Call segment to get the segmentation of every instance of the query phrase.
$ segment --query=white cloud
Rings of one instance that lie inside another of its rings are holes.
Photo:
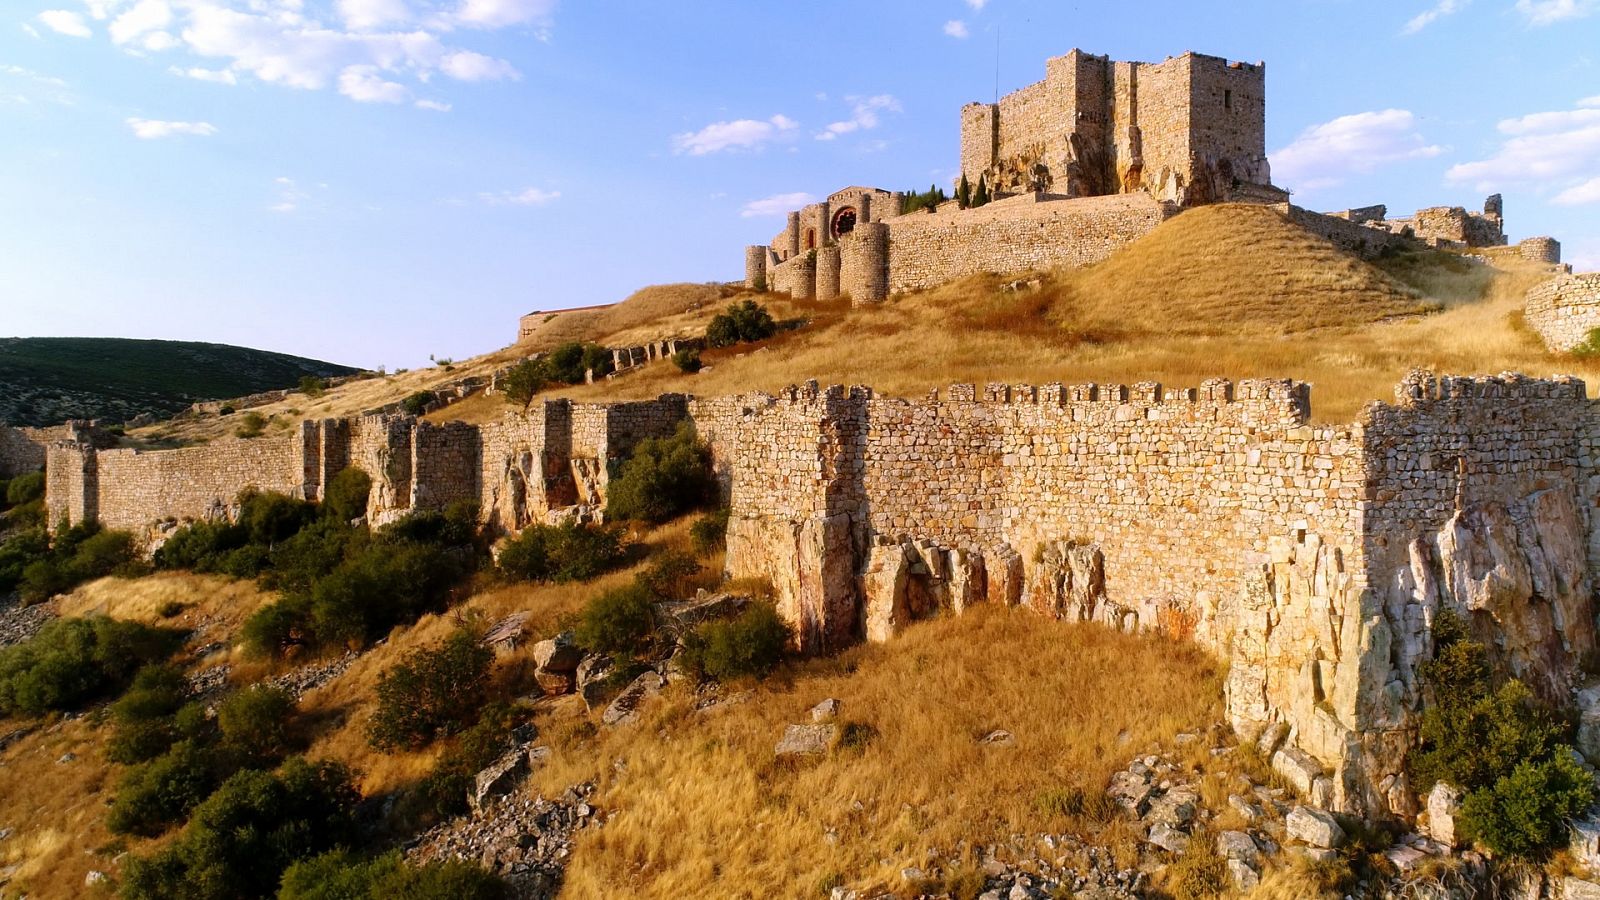
[[[1600,108],[1585,106],[1570,110],[1535,113],[1498,122],[1497,129],[1505,138],[1495,153],[1488,158],[1454,165],[1445,176],[1450,182],[1475,184],[1479,190],[1500,190],[1505,184],[1522,183],[1561,188],[1560,197],[1569,197],[1568,202],[1586,202],[1572,198],[1585,196],[1581,182],[1593,177],[1600,168]]]
[[[1401,33],[1407,35],[1416,34],[1437,20],[1454,14],[1458,12],[1469,4],[1471,0],[1440,0],[1434,6],[1409,20],[1403,28]]]
[[[471,82],[520,78],[520,74],[509,62],[469,51],[460,51],[444,56],[439,68],[447,75],[457,80]]]
[[[1348,175],[1371,172],[1382,166],[1403,161],[1437,157],[1445,151],[1443,147],[1428,143],[1418,131],[1415,116],[1408,110],[1388,109],[1344,116],[1306,129],[1292,143],[1270,155],[1275,181],[1294,189],[1312,191],[1340,184]]]
[[[1577,102],[1577,106],[1584,108],[1600,108],[1600,95],[1581,99]]]
[[[463,28],[490,29],[520,26],[550,27],[557,0],[292,0],[81,0],[91,17],[110,21],[111,41],[131,54],[182,49],[192,57],[171,67],[189,77],[222,82],[253,78],[270,84],[308,90],[332,87],[357,100],[388,102],[439,74],[469,82],[520,78],[511,62],[445,42],[444,37]],[[55,22],[74,31],[88,32],[81,13],[60,12],[75,19]],[[230,73],[209,79],[198,72]]]
[[[76,12],[65,10],[48,10],[37,14],[36,20],[57,33],[68,36],[80,38],[92,37],[92,33],[82,15]]]
[[[1600,8],[1600,0],[1517,0],[1516,8],[1525,18],[1530,26],[1547,26],[1561,21],[1587,17]]]
[[[816,202],[816,198],[811,194],[803,192],[796,192],[770,196],[765,198],[748,202],[741,210],[740,215],[745,218],[764,217],[783,215]]]
[[[534,188],[530,188],[521,192],[479,193],[479,199],[491,205],[544,206],[560,198],[560,191],[546,191]]]
[[[988,0],[966,0],[967,5],[977,12],[981,12],[987,4]]]
[[[380,68],[370,65],[358,65],[345,68],[339,75],[339,92],[343,95],[362,103],[403,103],[410,98],[409,89],[404,85],[383,79]]]
[[[150,140],[182,135],[209,137],[215,135],[219,129],[209,123],[201,122],[167,121],[129,118],[125,122],[139,139]]]
[[[1570,206],[1594,204],[1600,204],[1600,177],[1596,177],[1573,186],[1556,195],[1551,202],[1557,205]]]
[[[863,130],[869,130],[877,127],[880,121],[879,114],[885,112],[901,112],[902,108],[898,100],[891,95],[884,94],[865,97],[847,96],[845,101],[853,103],[852,118],[832,123],[814,137],[819,140],[832,140],[841,135]]]
[[[968,27],[964,21],[960,20],[948,20],[943,27],[943,33],[950,37],[958,39],[965,39],[969,37],[970,33]]]
[[[168,71],[172,74],[200,81],[229,85],[237,85],[237,76],[230,70],[224,69],[216,70],[199,67],[184,68],[176,66],[171,66]]]
[[[529,24],[547,27],[557,0],[464,0],[452,17],[455,22],[470,27],[492,29]]]
[[[713,123],[696,132],[675,135],[672,140],[674,152],[700,156],[727,150],[742,150],[755,149],[788,136],[799,126],[797,122],[780,113],[764,121],[748,119]]]
[[[140,0],[135,5],[115,18],[109,27],[109,33],[114,43],[124,45],[136,42],[155,34],[165,35],[165,30],[173,23],[174,15],[171,6],[164,0]],[[162,43],[162,38],[155,38],[158,43]],[[172,40],[170,35],[166,35],[167,40]]]
[[[286,176],[280,176],[274,180],[277,196],[277,201],[267,207],[269,211],[284,214],[296,212],[300,208],[301,204],[310,198],[310,194],[301,188],[295,180]]]
[[[437,112],[450,112],[453,108],[451,104],[427,99],[418,99],[414,104],[417,108]]]
[[[371,30],[390,25],[410,21],[411,12],[404,0],[337,0],[336,9],[346,24],[351,30],[362,31]]]

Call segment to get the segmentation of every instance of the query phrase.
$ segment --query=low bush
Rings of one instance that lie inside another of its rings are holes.
[[[637,446],[633,454],[622,466],[619,476],[611,480],[608,490],[606,513],[608,520],[634,519],[657,523],[664,522],[712,499],[714,489],[709,450],[698,438],[691,423],[684,421],[670,438],[647,438]]]
[[[8,594],[21,584],[24,573],[28,566],[48,556],[50,552],[49,534],[43,527],[23,529],[12,533],[0,544],[0,595]]]
[[[749,676],[760,677],[772,671],[782,660],[791,636],[790,629],[770,603],[754,603],[732,620],[707,622],[685,638],[684,663],[689,670],[717,680]]]
[[[751,299],[729,305],[725,311],[716,315],[707,326],[706,337],[707,344],[715,349],[743,342],[755,342],[771,337],[777,330],[776,323],[766,308]]]
[[[669,550],[656,555],[641,573],[636,576],[636,581],[657,598],[667,600],[685,598],[693,589],[695,579],[704,569],[693,556],[680,552]]]
[[[408,396],[401,401],[401,409],[410,416],[421,416],[425,414],[430,406],[437,400],[436,395],[430,391],[418,391]]]
[[[710,555],[724,547],[730,511],[725,507],[699,517],[691,524],[690,531],[691,542],[696,553],[702,556]]]
[[[692,349],[685,349],[675,353],[672,358],[674,365],[682,372],[686,374],[693,374],[699,372],[703,367],[700,351]]]
[[[296,704],[294,696],[285,689],[258,684],[230,694],[218,707],[217,724],[225,744],[237,757],[255,762],[263,762],[280,758],[291,750],[289,723]]]
[[[204,900],[271,897],[277,892],[282,873],[295,862],[354,842],[356,830],[352,812],[359,798],[348,770],[334,762],[309,763],[294,757],[276,774],[253,770],[238,771],[197,807],[179,839],[150,857],[130,857],[124,867],[123,897],[135,900],[180,897]]]
[[[1435,656],[1418,667],[1428,692],[1421,725],[1422,746],[1408,760],[1415,783],[1424,790],[1440,780],[1466,791],[1461,818],[1463,834],[1481,841],[1497,854],[1539,859],[1564,840],[1565,823],[1596,800],[1596,787],[1572,758],[1573,748],[1564,740],[1567,728],[1537,702],[1521,682],[1513,679],[1496,686],[1486,646],[1470,638],[1465,624],[1446,608],[1434,621]]]
[[[464,862],[433,863],[420,866],[405,864],[398,851],[365,860],[344,851],[335,851],[293,865],[284,873],[277,900],[390,900],[397,897],[406,900],[499,900],[507,895],[505,883],[488,872]]]
[[[244,439],[250,439],[260,436],[263,432],[267,423],[268,419],[260,413],[255,411],[249,411],[244,414],[234,432],[237,437]]]
[[[318,398],[325,392],[328,386],[327,382],[323,379],[313,375],[307,375],[300,378],[298,384],[298,390],[309,397]]]
[[[438,644],[414,650],[380,676],[376,690],[379,705],[368,726],[368,740],[374,748],[387,751],[421,748],[442,737],[457,733],[474,720],[487,691],[494,653],[482,645],[477,630],[462,626]]]
[[[46,485],[44,472],[32,472],[15,477],[6,483],[4,498],[6,507],[19,507],[43,499]]]
[[[31,538],[28,547],[33,551],[22,564],[16,586],[24,601],[30,603],[43,601],[57,594],[66,592],[81,583],[115,574],[134,575],[143,571],[132,535],[127,532],[102,530],[96,522],[60,529],[47,548],[41,551]]]
[[[113,833],[154,836],[181,822],[215,790],[221,781],[219,761],[212,750],[199,741],[185,740],[171,745],[163,754],[129,769],[119,781],[107,819],[107,826]]]
[[[575,342],[567,342],[536,358],[525,360],[513,367],[500,381],[508,401],[523,407],[550,384],[574,385],[584,383],[591,371],[597,379],[614,371],[612,351],[598,345]]]
[[[636,582],[627,586],[604,592],[589,602],[582,611],[575,633],[576,642],[592,651],[635,654],[645,651],[656,631],[653,604],[654,597],[644,585]]]
[[[512,707],[502,702],[495,702],[486,707],[475,723],[460,734],[453,745],[441,755],[433,770],[418,786],[416,796],[427,816],[434,821],[467,812],[467,796],[474,787],[476,774],[490,765],[511,747]]]
[[[178,647],[180,633],[100,616],[89,618],[62,618],[47,623],[32,639],[0,651],[0,713],[33,715],[73,709],[84,703],[120,690],[141,667],[164,660]]]
[[[348,522],[366,516],[372,481],[371,477],[360,468],[350,467],[342,470],[329,481],[324,492],[322,510],[324,515],[339,522]]]
[[[529,527],[502,547],[496,563],[502,576],[516,581],[547,581],[559,583],[588,580],[620,566],[627,558],[621,529],[610,526],[567,523],[554,526],[536,524]]]
[[[261,606],[244,623],[241,629],[241,639],[247,655],[256,658],[281,656],[293,648],[309,646],[315,642],[310,623],[310,598],[301,596],[290,596]]]
[[[187,702],[189,685],[182,672],[170,665],[145,666],[138,671],[129,689],[110,707],[113,732],[107,743],[107,755],[112,761],[125,764],[136,764],[163,755],[181,737],[175,716]]]

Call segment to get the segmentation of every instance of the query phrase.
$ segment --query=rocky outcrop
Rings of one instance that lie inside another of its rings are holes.
[[[854,539],[850,516],[843,514],[792,521],[764,518],[731,518],[727,533],[726,572],[733,578],[756,576],[772,580],[779,612],[794,629],[796,647],[802,652],[810,653],[842,648],[856,642],[859,632]]]
[[[460,861],[482,866],[507,881],[516,900],[552,900],[559,895],[575,832],[583,828],[601,826],[603,816],[588,802],[595,789],[592,782],[574,786],[555,799],[510,795],[491,800],[473,815],[458,818],[419,835],[406,851],[407,860],[419,864],[447,861]]]

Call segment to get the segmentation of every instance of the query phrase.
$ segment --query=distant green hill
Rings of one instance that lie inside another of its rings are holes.
[[[353,373],[355,369],[330,363],[230,345],[169,341],[97,338],[0,338],[0,423],[15,425],[52,425],[71,419],[93,418],[116,424],[146,413],[164,417],[180,412],[196,401],[233,398],[267,390],[295,387],[303,376],[329,377]]]

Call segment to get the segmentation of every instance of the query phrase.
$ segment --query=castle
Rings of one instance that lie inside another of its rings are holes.
[[[690,421],[709,448],[729,513],[725,574],[768,579],[803,652],[889,638],[915,619],[980,603],[1027,605],[1041,614],[1197,639],[1229,660],[1226,707],[1233,725],[1315,804],[1372,816],[1412,816],[1418,803],[1404,767],[1422,712],[1419,664],[1431,657],[1433,618],[1445,607],[1466,617],[1505,667],[1547,698],[1567,697],[1597,645],[1592,592],[1600,580],[1600,416],[1576,378],[1453,377],[1416,372],[1350,423],[1313,426],[1309,385],[1287,380],[1208,381],[1193,388],[1143,384],[958,384],[917,401],[876,396],[869,388],[809,384],[770,394],[605,403],[540,400],[489,425],[435,424],[396,414],[308,421],[288,433],[161,451],[110,449],[92,429],[0,430],[0,476],[45,465],[50,521],[88,521],[160,535],[186,520],[232,516],[235,495],[249,486],[317,500],[338,471],[357,466],[374,478],[366,516],[373,524],[461,500],[477,502],[486,525],[506,532],[602,506],[613,473],[639,442]],[[896,194],[854,186],[793,214],[773,242],[747,251],[747,279],[799,297],[877,299],[975,271],[1012,271],[1100,260],[1190,204],[1240,198],[1277,205],[1288,217],[1354,251],[1371,254],[1404,241],[1480,247],[1506,242],[1497,197],[1479,214],[1448,207],[1393,221],[1378,207],[1322,215],[1291,206],[1271,184],[1262,146],[1264,69],[1191,54],[1151,66],[1074,53],[1049,62],[1046,81],[963,113],[962,167],[1003,195],[989,206],[899,214]],[[1600,282],[1572,276],[1530,298],[1530,322],[1555,346],[1600,325]],[[1560,259],[1554,241],[1535,238],[1521,252],[1546,263]]]
[[[1075,50],[1046,62],[1046,79],[987,104],[971,103],[961,109],[960,169],[970,187],[981,183],[997,199],[978,208],[963,208],[956,200],[902,215],[902,194],[871,187],[849,186],[788,215],[786,225],[769,243],[745,248],[745,283],[804,300],[874,302],[983,271],[1008,275],[1041,269],[1084,266],[1101,261],[1188,207],[1217,201],[1271,204],[1297,224],[1364,258],[1417,242],[1440,247],[1492,247],[1506,244],[1501,197],[1490,196],[1481,213],[1450,206],[1422,209],[1412,216],[1389,219],[1383,205],[1323,214],[1291,205],[1288,192],[1272,185],[1265,147],[1265,67],[1191,52],[1158,63],[1121,62]],[[1542,236],[1523,243],[1526,256],[1559,263],[1559,243]]]

